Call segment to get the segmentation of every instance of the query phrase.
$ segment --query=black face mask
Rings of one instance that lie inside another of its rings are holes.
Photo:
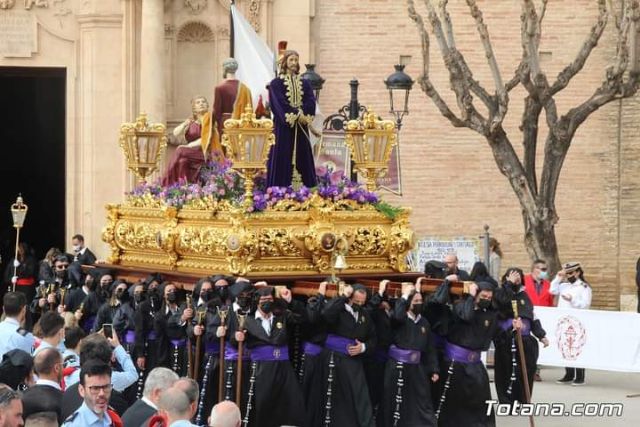
[[[172,303],[170,304],[176,303],[177,299],[177,294],[174,292],[171,292],[166,295],[167,302]]]
[[[110,284],[106,285],[101,285],[100,289],[99,290],[99,295],[104,299],[108,298],[110,296],[109,289]]]
[[[566,279],[571,283],[575,283],[577,281],[577,277],[573,276],[569,277]]]
[[[273,302],[269,301],[268,301],[261,304],[260,303],[260,308],[264,313],[268,314],[272,312],[273,308]]]
[[[91,291],[95,291],[97,284],[96,280],[90,279],[92,280],[85,281],[85,286]]]
[[[248,309],[250,305],[251,301],[252,300],[248,297],[246,296],[242,296],[237,298],[237,302],[240,307],[244,310]]]
[[[134,301],[137,303],[141,303],[144,299],[144,294],[142,293],[134,293]]]
[[[118,290],[116,293],[116,298],[121,301],[125,301],[128,299],[129,295],[127,291],[128,290]]]
[[[411,308],[411,310],[414,314],[415,315],[421,314],[422,312],[423,304],[419,303],[421,304],[414,304]]]
[[[213,292],[209,290],[205,291],[203,291],[200,293],[200,297],[204,302],[208,302],[212,298],[213,294]]]
[[[353,303],[352,306],[352,308],[355,313],[359,313],[363,311],[363,307],[361,305]]]
[[[66,277],[67,270],[58,270],[56,269],[55,273],[57,278],[58,278],[62,279]]]
[[[482,299],[479,300],[478,305],[479,308],[485,310],[491,307],[492,302],[491,300],[482,298]]]
[[[218,286],[217,289],[218,294],[223,302],[226,301],[229,297],[229,292],[226,286],[222,287],[223,286]]]

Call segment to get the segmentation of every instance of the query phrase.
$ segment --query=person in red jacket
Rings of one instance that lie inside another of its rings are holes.
[[[524,276],[525,291],[534,306],[545,306],[549,307],[554,306],[554,295],[550,293],[550,283],[548,279],[548,268],[545,260],[537,259],[532,263],[531,273]],[[540,373],[540,369],[538,366],[534,377],[535,381],[541,381]]]

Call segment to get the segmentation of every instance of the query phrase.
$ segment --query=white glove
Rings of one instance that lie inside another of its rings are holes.
[[[18,277],[19,276],[14,276],[11,278],[11,282],[14,286],[17,283]]]
[[[20,262],[16,259],[14,259],[13,266],[16,268],[20,266]]]

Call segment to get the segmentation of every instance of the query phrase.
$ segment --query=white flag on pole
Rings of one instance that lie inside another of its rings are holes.
[[[262,95],[264,103],[268,100],[266,85],[275,77],[274,68],[274,54],[264,41],[255,31],[239,10],[232,4],[231,8],[234,30],[234,54],[235,58],[238,62],[239,67],[237,74],[238,79],[248,86],[252,93],[254,109],[257,105],[259,96]]]

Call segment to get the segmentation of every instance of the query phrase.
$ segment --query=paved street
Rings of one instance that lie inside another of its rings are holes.
[[[640,396],[628,399],[627,395],[636,393],[640,395],[640,373],[626,373],[586,370],[586,385],[579,387],[568,385],[555,384],[555,380],[561,377],[565,373],[563,368],[548,367],[543,369],[541,373],[543,381],[535,383],[533,397],[533,402],[562,403],[568,405],[578,402],[589,403],[593,402],[620,403],[624,405],[623,417],[535,417],[535,426],[560,426],[564,427],[573,426],[620,426],[631,427],[640,425]],[[497,427],[504,427],[529,426],[528,417],[497,417]],[[495,397],[494,383],[491,383],[492,393]]]

